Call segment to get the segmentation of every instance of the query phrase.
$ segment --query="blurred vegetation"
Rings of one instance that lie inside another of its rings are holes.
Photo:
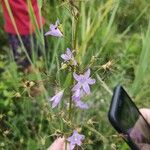
[[[0,21],[0,109],[0,149],[5,150],[20,150],[24,149],[31,150],[45,150],[53,141],[58,135],[62,135],[62,132],[68,130],[68,125],[62,118],[66,115],[67,111],[62,112],[66,102],[62,102],[61,106],[56,110],[52,110],[48,101],[48,97],[53,95],[56,83],[56,79],[61,87],[65,86],[69,86],[69,78],[66,70],[60,70],[61,64],[60,54],[64,53],[67,47],[74,48],[77,50],[77,58],[81,65],[81,71],[88,67],[89,62],[94,61],[91,68],[93,73],[93,78],[101,77],[102,81],[106,84],[110,91],[118,84],[122,84],[129,93],[139,108],[144,107],[150,107],[150,92],[149,88],[150,82],[150,69],[149,65],[150,47],[149,43],[150,35],[150,0],[80,0],[75,3],[79,9],[79,13],[77,13],[77,19],[73,18],[70,11],[71,6],[68,5],[68,1],[64,0],[44,0],[42,4],[42,13],[45,18],[46,22],[44,30],[47,31],[50,23],[54,23],[58,17],[62,25],[65,39],[58,39],[50,37],[46,37],[48,48],[45,50],[46,54],[43,59],[37,62],[40,71],[36,74],[26,74],[17,71],[17,67],[13,59],[7,40],[7,33],[4,32],[3,27],[4,21]],[[102,82],[97,79],[97,83],[93,88],[93,93],[87,100],[91,107],[88,111],[83,111],[75,112],[77,115],[76,121],[82,125],[82,133],[87,137],[83,145],[84,149],[91,150],[127,150],[128,148],[124,141],[117,134],[108,121],[107,114],[111,99],[110,93],[105,87]],[[34,81],[38,85],[43,84],[46,90],[43,95],[34,98],[30,96],[32,89],[24,86],[26,81]],[[102,65],[106,64],[109,60],[113,63],[105,70]],[[86,121],[90,121],[89,126],[83,126]],[[3,15],[2,11],[0,8],[0,19]],[[68,42],[75,38],[72,45]],[[74,28],[78,29],[74,33]],[[62,100],[67,102],[67,99]],[[72,28],[75,24],[76,26]]]

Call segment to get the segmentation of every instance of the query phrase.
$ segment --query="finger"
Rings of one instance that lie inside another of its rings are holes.
[[[143,144],[138,144],[138,145],[140,149],[141,150],[150,150],[150,145],[149,144],[145,144],[141,143]]]
[[[150,109],[143,108],[141,109],[140,110],[141,114],[142,114],[146,121],[150,124]]]
[[[63,148],[65,144],[65,138],[59,138],[55,140],[52,144],[47,150],[63,150]]]
[[[132,138],[133,139],[137,142],[143,141],[140,139],[145,139],[150,140],[150,130],[148,126],[145,121],[146,119],[147,123],[149,123],[150,125],[150,109],[142,108],[144,109],[140,109],[141,114],[142,114],[137,121],[134,126],[133,129],[130,134]],[[144,116],[144,120],[143,118]]]

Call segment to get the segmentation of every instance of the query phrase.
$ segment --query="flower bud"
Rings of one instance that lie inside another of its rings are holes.
[[[15,92],[15,97],[20,98],[21,96],[21,95],[18,91],[16,94]]]
[[[62,70],[67,68],[67,64],[63,63],[62,62],[60,70],[61,69]]]

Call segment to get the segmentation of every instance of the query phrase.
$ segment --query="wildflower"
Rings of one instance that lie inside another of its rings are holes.
[[[72,90],[74,93],[72,97],[74,101],[75,100],[76,102],[76,100],[80,100],[85,94],[86,93],[82,90],[84,89],[79,88],[79,89],[72,88]]]
[[[60,102],[62,98],[64,90],[63,90],[59,92],[50,99],[49,101],[52,101],[52,108],[55,108]]]
[[[66,53],[61,55],[61,58],[65,60],[63,61],[66,62],[71,61],[74,66],[78,65],[77,64],[77,63],[73,55],[73,54],[69,48],[67,48]]]
[[[73,134],[71,135],[73,136],[71,136],[66,140],[70,142],[70,150],[73,150],[75,146],[76,145],[81,146],[82,142],[83,139],[84,141],[85,136],[81,134],[78,133],[77,130],[74,130]]]
[[[89,85],[91,85],[95,83],[95,79],[90,78],[90,69],[89,69],[83,74],[78,75],[75,73],[73,73],[74,78],[78,83],[73,87],[72,91],[75,91],[76,93],[76,97],[78,95],[81,89],[83,89],[83,90],[86,94],[90,94],[90,89]]]
[[[85,103],[81,101],[81,99],[85,94],[83,90],[81,89],[82,90],[79,89],[76,91],[75,92],[72,97],[72,98],[78,108],[79,107],[81,109],[88,109],[89,108],[88,104]]]
[[[59,20],[58,19],[55,23],[55,26],[54,24],[50,24],[50,28],[48,29],[50,29],[46,34],[45,32],[45,36],[49,35],[57,37],[62,37],[63,35],[59,28],[58,29],[59,24]]]
[[[83,102],[80,100],[75,102],[77,107],[79,107],[81,109],[88,109],[89,108],[88,104]]]

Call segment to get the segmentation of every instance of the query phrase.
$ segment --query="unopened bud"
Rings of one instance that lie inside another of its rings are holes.
[[[3,133],[5,135],[7,135],[11,132],[9,130],[5,130]]]
[[[0,114],[0,120],[5,116],[2,114]]]
[[[31,81],[30,83],[30,87],[33,87],[35,84],[35,82]]]
[[[96,59],[96,57],[94,56],[92,56],[91,61],[92,64]]]
[[[20,98],[21,96],[21,95],[18,91],[16,94],[15,92],[15,97]]]
[[[20,143],[24,143],[24,139],[22,137],[20,140]]]
[[[67,68],[67,64],[63,63],[62,62],[60,70],[61,69],[62,70]]]
[[[46,138],[41,138],[41,144],[44,145],[45,145],[46,140],[44,139]]]

